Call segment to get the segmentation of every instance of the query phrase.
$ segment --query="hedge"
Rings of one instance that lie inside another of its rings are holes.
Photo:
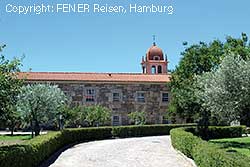
[[[115,137],[124,138],[131,137],[150,136],[165,135],[169,135],[171,129],[181,127],[194,126],[197,124],[162,124],[160,125],[147,125],[141,126],[137,125],[131,126],[122,126],[114,127],[112,130],[112,135]]]
[[[91,128],[67,129],[60,132],[51,132],[46,135],[42,135],[28,141],[20,145],[16,145],[4,146],[0,147],[0,167],[30,167],[37,166],[46,159],[59,149],[68,144],[93,140],[107,139],[112,137],[111,134],[112,127],[102,127],[100,128]]]
[[[0,166],[3,167],[12,167],[25,166],[29,167],[36,166],[42,161],[47,158],[54,152],[59,148],[63,146],[64,144],[61,139],[61,133],[59,132],[52,132],[54,133],[49,133],[46,135],[39,136],[21,145],[13,145],[0,147]]]
[[[173,147],[180,151],[190,158],[194,158],[191,156],[193,155],[192,152],[193,148],[200,143],[204,141],[200,138],[196,136],[195,136],[190,132],[185,131],[188,129],[181,128],[177,128],[170,131],[171,139],[171,140]],[[188,130],[190,130],[189,128]]]
[[[66,129],[60,132],[51,132],[46,135],[42,135],[18,145],[4,146],[0,147],[0,167],[31,167],[38,166],[41,162],[45,160],[55,152],[64,146],[71,144],[88,141],[107,139],[114,137],[128,137],[139,136],[162,135],[168,135],[171,129],[178,127],[188,126],[192,126],[195,124],[189,124],[187,125],[183,124],[181,125],[157,125],[135,126],[107,127],[89,128]]]
[[[250,158],[236,152],[225,152],[227,151],[221,149],[217,146],[216,145],[203,140],[199,137],[196,136],[189,131],[195,130],[192,128],[178,128],[170,131],[172,144],[174,148],[175,148],[194,160],[197,166],[204,167],[249,167],[250,165]],[[224,131],[228,131],[228,128],[222,127],[213,127],[209,129],[212,131],[212,130],[219,131],[218,128],[222,128],[221,131],[223,132],[221,136],[216,137],[220,137],[224,136]],[[234,129],[238,129],[235,127],[228,127]]]
[[[246,133],[246,127],[244,126],[209,126],[208,130],[206,132],[206,137],[204,135],[204,131],[203,133],[195,128],[190,128],[186,130],[189,131],[196,135],[202,137],[200,138],[204,138],[208,137],[207,139],[209,140],[212,139],[229,138],[237,137],[241,137],[242,135],[242,134]]]
[[[53,132],[36,137],[19,145],[13,145],[0,147],[0,167],[29,167],[38,166],[43,161],[53,154],[56,151],[66,145],[74,143],[96,140],[109,139],[113,137],[122,137],[120,138],[128,137],[162,135],[167,135],[171,134],[172,143],[175,148],[181,151],[189,157],[194,159],[197,165],[206,167],[207,166],[249,166],[249,159],[241,155],[234,153],[228,153],[218,148],[213,144],[209,143],[194,135],[191,132],[199,134],[197,130],[193,127],[196,124],[173,124],[171,125],[156,125],[134,126],[108,127],[90,128],[66,129],[60,132]],[[243,131],[244,127],[210,127],[208,132],[213,138],[236,137],[240,136]],[[184,128],[178,128],[180,127],[186,127]]]
[[[215,145],[207,142],[204,142],[200,143],[195,147],[193,153],[195,163],[196,161],[197,166],[206,167],[249,167],[250,165],[250,158],[246,156],[236,152],[235,153],[231,152],[226,152],[226,151],[219,148]]]
[[[100,127],[98,128],[81,128],[77,129],[77,128],[66,129],[62,131],[63,139],[68,143],[83,142],[97,140],[108,139],[112,138],[112,127]]]

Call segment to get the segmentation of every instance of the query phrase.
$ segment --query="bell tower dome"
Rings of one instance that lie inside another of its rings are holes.
[[[168,62],[167,57],[166,55],[164,60],[164,55],[162,49],[158,47],[157,47],[155,42],[153,42],[153,45],[148,49],[145,59],[143,55],[141,64],[142,66],[142,70],[143,74],[167,74],[168,70],[167,69]]]

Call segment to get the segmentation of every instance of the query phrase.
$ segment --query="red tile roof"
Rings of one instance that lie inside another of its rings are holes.
[[[154,75],[135,73],[90,73],[70,72],[22,72],[17,75],[21,79],[25,79],[29,81],[78,81],[99,82],[139,82],[158,83],[165,83],[170,81],[170,75],[163,74],[161,75]]]

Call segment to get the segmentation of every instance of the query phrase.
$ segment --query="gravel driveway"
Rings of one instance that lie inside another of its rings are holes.
[[[90,142],[79,144],[63,152],[58,158],[50,167],[193,167],[192,161],[188,159],[173,149],[171,145],[170,136],[155,136],[153,137],[146,137],[134,138],[106,140]]]

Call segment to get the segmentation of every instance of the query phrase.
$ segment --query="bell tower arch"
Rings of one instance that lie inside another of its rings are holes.
[[[168,70],[168,62],[166,54],[164,60],[164,55],[162,49],[158,47],[157,46],[154,40],[153,44],[148,50],[146,54],[145,59],[143,55],[141,65],[142,66],[142,70],[143,74],[166,74],[168,73],[167,68]],[[154,39],[155,41],[155,36]]]

